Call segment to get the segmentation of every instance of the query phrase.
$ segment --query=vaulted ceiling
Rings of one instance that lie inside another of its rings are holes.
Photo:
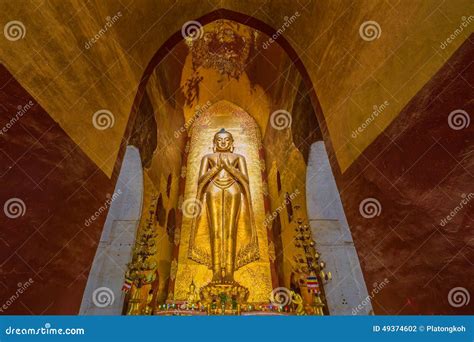
[[[197,7],[196,1],[118,1],[109,0],[81,2],[39,1],[34,5],[25,1],[3,2],[0,17],[2,26],[14,20],[22,22],[25,36],[19,40],[0,39],[0,52],[1,62],[79,146],[109,177],[112,173],[140,81],[153,57],[170,37],[180,39],[182,26],[190,20],[197,20],[205,24],[215,19],[226,17],[252,25],[259,21],[264,29],[280,32],[277,42],[281,43],[286,40],[299,57],[314,86],[328,130],[327,140],[332,145],[341,171],[346,171],[363,150],[386,128],[412,98],[433,76],[453,53],[468,37],[474,26],[467,26],[447,44],[442,43],[462,26],[463,18],[472,4],[469,0],[445,1],[441,0],[417,1],[402,0],[397,3],[369,0],[353,2],[339,1],[201,1]],[[376,124],[367,126],[364,136],[352,140],[351,135],[372,113],[374,106],[379,106],[388,103]],[[95,130],[92,121],[93,114],[102,109],[110,111],[114,119],[113,127],[106,130]],[[363,24],[368,22],[369,27],[365,31]]]

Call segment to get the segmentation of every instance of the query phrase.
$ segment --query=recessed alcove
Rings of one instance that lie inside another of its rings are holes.
[[[311,147],[316,141],[322,143],[322,136],[311,98],[311,87],[300,73],[297,66],[284,49],[276,42],[263,49],[261,42],[267,40],[268,36],[255,28],[230,20],[219,19],[203,26],[204,39],[192,42],[183,40],[175,45],[152,70],[143,88],[134,118],[130,123],[133,127],[130,139],[143,153],[144,192],[142,218],[137,234],[137,242],[148,230],[151,221],[157,247],[152,250],[159,280],[136,289],[125,300],[125,312],[136,315],[147,305],[154,311],[165,303],[186,301],[190,284],[200,288],[210,281],[211,272],[188,257],[192,220],[183,215],[183,204],[196,197],[196,183],[200,160],[204,154],[212,151],[212,138],[222,127],[234,135],[235,151],[248,160],[252,207],[258,234],[259,259],[235,272],[235,280],[250,289],[249,303],[265,303],[274,288],[290,288],[305,297],[307,270],[295,261],[301,258],[300,245],[295,244],[295,230],[299,223],[310,224],[307,199],[307,170]],[[338,313],[325,305],[325,312]],[[133,303],[142,298],[142,308]],[[131,263],[135,262],[136,255],[131,255]]]

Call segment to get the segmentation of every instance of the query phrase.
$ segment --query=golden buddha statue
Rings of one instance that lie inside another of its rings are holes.
[[[199,294],[198,294],[195,286],[194,281],[192,281],[189,287],[189,291],[187,294],[187,303],[188,307],[190,307],[194,304],[197,304],[199,301]]]
[[[188,257],[197,262],[208,266],[213,272],[212,284],[234,284],[234,272],[241,267],[259,258],[257,237],[252,208],[249,186],[249,178],[245,158],[241,155],[234,153],[233,136],[223,128],[214,135],[213,146],[213,153],[202,157],[199,173],[196,199],[202,204],[202,209],[199,215],[193,219]]]

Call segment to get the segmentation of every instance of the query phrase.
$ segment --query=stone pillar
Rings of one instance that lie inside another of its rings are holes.
[[[321,260],[326,263],[326,271],[332,273],[332,280],[323,285],[326,294],[329,311],[331,315],[363,315],[372,314],[372,306],[367,299],[368,295],[367,289],[362,272],[338,190],[323,141],[318,141],[311,146],[306,178],[307,189],[306,191],[309,221],[316,247],[321,255]]]
[[[139,223],[142,209],[143,191],[143,171],[139,151],[135,146],[128,146],[126,150],[118,179],[107,216],[99,243],[84,293],[80,310],[80,315],[121,315],[124,301],[124,294],[121,290],[124,280],[126,266],[131,260],[132,252]]]

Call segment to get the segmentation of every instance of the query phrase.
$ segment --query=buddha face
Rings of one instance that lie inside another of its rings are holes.
[[[214,140],[215,150],[218,152],[228,152],[228,151],[232,152],[233,143],[233,139],[232,135],[228,132],[224,131],[226,132],[219,132],[215,135]]]

